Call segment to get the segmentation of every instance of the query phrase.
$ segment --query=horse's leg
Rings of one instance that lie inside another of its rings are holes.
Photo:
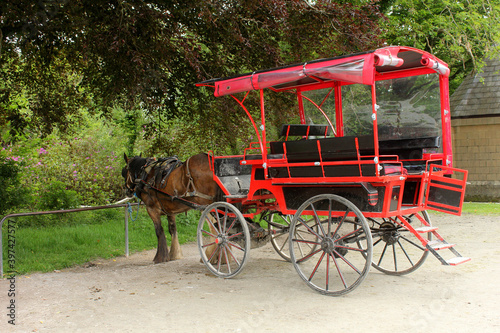
[[[181,249],[179,242],[178,237],[176,226],[175,215],[167,215],[168,220],[169,232],[171,236],[171,244],[169,256],[168,260],[175,260],[180,259],[183,257]]]
[[[155,256],[153,260],[155,264],[168,261],[168,250],[167,243],[165,235],[164,230],[161,223],[161,214],[155,211],[148,209],[148,213],[153,221],[158,242],[157,251]]]

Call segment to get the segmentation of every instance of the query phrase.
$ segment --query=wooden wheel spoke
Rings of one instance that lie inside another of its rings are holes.
[[[325,231],[322,225],[321,221],[315,208],[313,204],[311,204],[311,206],[317,225],[319,225],[319,227],[323,235],[324,238],[326,235]]]
[[[237,249],[243,251],[245,251],[245,249],[240,246],[236,243],[232,242],[228,242],[229,245],[236,248]]]
[[[404,236],[399,237],[403,239],[412,245],[423,251],[427,250],[420,245],[412,241],[406,237]]]
[[[213,251],[211,255],[208,259],[208,262],[211,262],[217,252],[220,250],[218,246],[217,247],[214,251]],[[216,243],[211,243],[214,244]]]
[[[345,290],[348,287],[346,283],[345,279],[338,263],[334,255],[331,255],[332,258],[335,265],[340,278]]]
[[[388,245],[386,242],[385,245],[381,255],[377,264],[379,267],[382,261],[388,246]]]
[[[349,213],[349,209],[347,209],[344,215],[340,221],[339,222],[336,229],[335,230],[332,236],[334,239],[337,235],[337,234],[344,222]]]
[[[412,266],[414,266],[413,262],[410,257],[409,255],[399,240],[397,242],[403,252],[411,265]]]
[[[231,249],[231,248],[226,249],[228,250],[232,258],[236,263],[238,267],[241,265],[240,262],[234,254],[232,250]]]
[[[211,237],[215,238],[218,236],[216,235],[215,235],[207,231],[202,229],[201,231],[202,233]]]
[[[312,234],[318,238],[321,239],[322,237],[311,228],[307,223],[307,222],[305,223],[303,219],[299,219],[299,223],[300,223]]]
[[[317,263],[312,272],[309,278],[309,281],[311,281],[316,273],[318,268],[320,265],[325,255],[325,252],[323,252]]]
[[[308,255],[303,257],[300,259],[296,261],[296,263],[300,263],[305,261],[312,257],[316,254],[320,252],[321,250],[322,252],[322,249],[318,249],[318,250],[312,252]]]
[[[362,274],[360,270],[358,269],[348,260],[341,254],[335,250],[332,251],[341,259],[350,267],[359,274],[361,275]]]

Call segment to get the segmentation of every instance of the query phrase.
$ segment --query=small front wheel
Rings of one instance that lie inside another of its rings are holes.
[[[232,204],[225,202],[215,202],[208,206],[203,212],[200,218],[197,231],[198,246],[202,260],[209,270],[216,276],[226,278],[231,278],[239,274],[248,260],[251,242],[247,222],[239,210]]]
[[[339,296],[350,292],[360,285],[369,272],[372,258],[372,243],[370,229],[361,211],[350,201],[337,195],[329,194],[323,194],[311,198],[299,207],[290,225],[290,252],[291,260],[300,277],[313,289],[325,295],[334,296]],[[302,255],[301,247],[305,244],[316,248],[306,256]],[[299,228],[308,232],[307,237],[299,238],[294,236]]]

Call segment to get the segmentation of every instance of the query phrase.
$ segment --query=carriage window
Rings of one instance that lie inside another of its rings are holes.
[[[371,86],[357,84],[353,85],[342,86],[342,107],[344,127],[344,136],[355,135],[365,135],[373,133],[373,123],[371,119],[372,105]]]
[[[381,81],[376,83],[377,104],[380,106],[377,113],[379,140],[390,140],[423,137],[434,137],[441,136],[441,126],[440,95],[438,74],[429,74],[418,76]]]
[[[318,110],[318,105],[326,115],[333,125],[335,127],[335,94],[333,88],[327,88],[325,89],[320,89],[316,90],[306,91],[302,93],[303,97],[304,112],[307,124],[328,124],[328,121],[320,110]],[[332,135],[333,132],[328,132]]]

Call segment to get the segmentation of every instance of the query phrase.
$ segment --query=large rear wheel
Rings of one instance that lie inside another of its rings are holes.
[[[372,246],[370,229],[361,211],[350,201],[337,195],[329,194],[323,194],[311,198],[299,207],[290,225],[290,252],[291,260],[300,277],[305,281],[308,286],[324,295],[339,296],[350,292],[360,285],[368,273],[372,258]],[[312,246],[316,246],[315,250],[303,257],[301,247],[305,244]],[[308,234],[305,239],[294,236],[299,228],[304,229]]]
[[[215,202],[208,206],[203,212],[199,221],[197,233],[198,246],[202,260],[209,270],[216,276],[226,278],[231,278],[239,274],[248,260],[251,242],[247,222],[239,210],[231,204],[226,202]]]

